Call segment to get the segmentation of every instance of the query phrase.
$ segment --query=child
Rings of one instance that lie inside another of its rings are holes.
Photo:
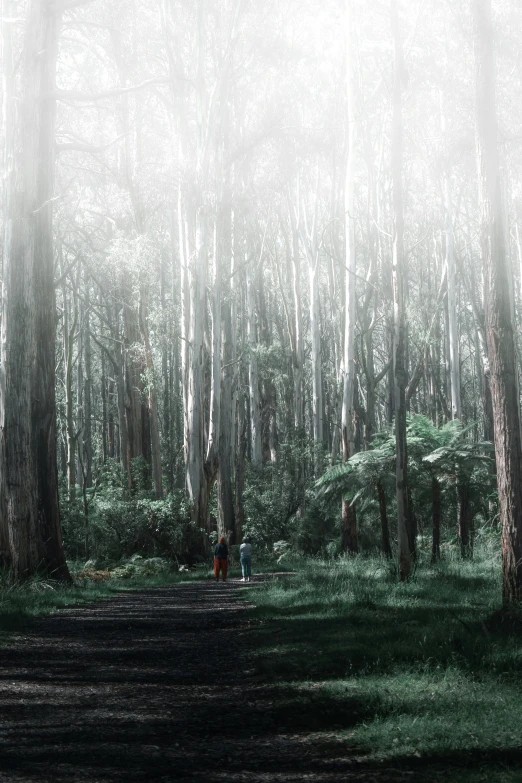
[[[226,582],[228,567],[228,548],[224,537],[220,537],[215,549],[214,566],[214,573],[216,581],[219,581],[219,573],[222,572],[222,578],[223,582]]]
[[[242,582],[250,581],[251,575],[251,561],[252,547],[249,539],[246,537],[240,547],[240,561],[242,569]]]

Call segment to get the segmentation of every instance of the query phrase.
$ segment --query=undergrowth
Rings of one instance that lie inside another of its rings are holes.
[[[265,582],[247,595],[255,603],[258,620],[256,661],[259,680],[276,688],[281,731],[333,734],[349,743],[354,753],[369,763],[411,769],[414,779],[437,780],[451,770],[446,779],[453,781],[521,781],[522,733],[519,720],[522,691],[522,612],[500,612],[500,562],[495,546],[484,544],[473,560],[463,561],[450,554],[437,565],[421,564],[409,583],[398,583],[393,565],[378,558],[357,557],[332,561],[310,560],[295,575]]]
[[[74,584],[68,585],[37,576],[21,584],[10,584],[8,572],[0,573],[0,645],[3,635],[24,630],[32,618],[53,612],[65,607],[95,601],[125,591],[173,585],[185,582],[213,578],[213,571],[209,564],[203,563],[196,567],[179,569],[178,563],[159,557],[146,558],[134,554],[131,558],[111,564],[93,561],[68,563]],[[285,570],[272,559],[257,558],[255,564],[257,573]],[[229,579],[241,577],[240,567],[235,557],[229,570]]]
[[[32,618],[40,615],[47,614],[68,606],[77,605],[108,597],[122,591],[164,586],[199,579],[208,573],[206,567],[180,573],[175,564],[171,564],[158,558],[146,559],[134,558],[128,561],[117,564],[112,571],[108,569],[86,567],[82,564],[69,564],[73,580],[73,585],[62,584],[42,577],[36,577],[21,584],[10,584],[7,573],[0,576],[0,644],[2,640],[2,632],[7,633],[24,630]]]

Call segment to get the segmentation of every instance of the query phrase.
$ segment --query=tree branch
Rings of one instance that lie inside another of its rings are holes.
[[[422,377],[422,372],[424,368],[424,360],[426,348],[430,340],[436,317],[446,291],[447,273],[447,266],[445,265],[442,278],[440,285],[435,309],[421,350],[411,379],[406,391],[406,405],[408,406],[412,397],[415,392]]]
[[[92,102],[127,94],[144,89],[152,85],[161,84],[167,84],[171,82],[171,77],[153,77],[138,84],[127,87],[117,87],[98,93],[91,94],[82,91],[58,89],[48,92],[44,97],[64,101]]]
[[[64,151],[79,151],[94,154],[98,154],[105,151],[129,134],[125,133],[122,133],[114,139],[107,143],[99,146],[90,144],[85,142],[62,142],[56,143],[55,148],[58,153]]]

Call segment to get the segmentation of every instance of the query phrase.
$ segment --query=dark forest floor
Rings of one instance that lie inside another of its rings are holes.
[[[369,759],[333,730],[312,731],[282,703],[277,683],[263,683],[255,664],[255,643],[260,630],[245,601],[238,601],[240,581],[220,585],[208,581],[123,594],[85,606],[71,608],[38,620],[0,649],[0,781],[39,783],[47,781],[112,783],[118,781],[182,781],[186,780],[276,782],[315,781],[329,783],[347,781],[461,780],[460,772],[477,760],[476,751],[467,758],[394,758],[393,765]]]

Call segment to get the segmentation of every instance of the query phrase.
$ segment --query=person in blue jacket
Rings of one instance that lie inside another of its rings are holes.
[[[252,573],[252,547],[249,538],[245,538],[240,547],[240,560],[242,571],[242,582],[250,581]]]

